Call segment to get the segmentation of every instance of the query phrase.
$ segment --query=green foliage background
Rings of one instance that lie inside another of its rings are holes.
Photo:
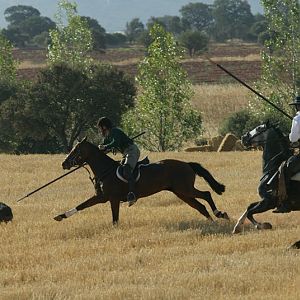
[[[124,118],[124,124],[128,131],[136,132],[142,129],[147,131],[147,137],[142,143],[145,148],[154,151],[166,151],[179,150],[185,141],[198,135],[201,131],[201,118],[199,114],[191,108],[190,101],[192,94],[191,84],[188,79],[186,73],[182,68],[179,62],[183,52],[172,35],[164,30],[162,26],[155,24],[151,29],[150,34],[153,41],[148,48],[147,55],[143,61],[139,65],[137,80],[139,91],[139,95],[134,109],[127,112]]]

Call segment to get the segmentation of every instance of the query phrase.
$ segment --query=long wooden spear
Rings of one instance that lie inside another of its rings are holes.
[[[210,59],[211,58],[206,57],[211,63],[215,65],[226,73],[233,78],[239,82],[250,90],[265,101],[280,112],[287,117],[292,120],[294,118],[288,114],[280,108],[265,97],[250,86],[236,76],[219,64]]]
[[[74,172],[82,167],[83,167],[87,164],[85,162],[83,165],[79,166],[72,170],[56,178],[40,187],[35,190],[31,192],[16,201],[18,202],[26,198],[40,190],[55,182],[68,175]],[[132,140],[135,139],[140,136],[146,133],[144,131],[140,133],[132,138],[131,138]]]

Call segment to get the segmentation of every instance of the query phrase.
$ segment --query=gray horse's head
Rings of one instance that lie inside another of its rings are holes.
[[[269,123],[268,121],[267,123],[263,124],[262,124],[258,126],[252,130],[248,132],[241,137],[241,140],[244,146],[247,147],[263,145],[266,143],[268,137],[269,131],[272,127]]]

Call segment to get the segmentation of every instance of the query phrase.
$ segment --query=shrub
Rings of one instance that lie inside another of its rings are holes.
[[[249,110],[242,110],[232,114],[227,118],[223,122],[219,131],[220,135],[225,135],[228,133],[232,133],[238,137],[240,137],[247,131],[253,128],[258,125],[259,121],[258,119],[253,117],[250,112]]]

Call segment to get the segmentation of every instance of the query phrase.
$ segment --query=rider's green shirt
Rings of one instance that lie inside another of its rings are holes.
[[[105,148],[105,150],[109,150],[118,151],[122,153],[124,152],[124,151],[128,146],[133,144],[133,141],[120,129],[116,127],[113,127],[110,131],[109,135],[104,139],[103,145]]]

